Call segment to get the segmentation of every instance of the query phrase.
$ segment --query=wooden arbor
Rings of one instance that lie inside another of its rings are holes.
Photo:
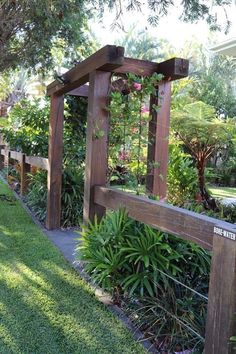
[[[147,189],[154,194],[164,197],[166,193],[166,179],[168,156],[168,142],[171,88],[171,81],[188,76],[188,60],[174,58],[158,64],[153,62],[134,59],[124,57],[124,48],[115,46],[107,45],[63,75],[64,84],[54,80],[47,88],[47,94],[51,96],[51,104],[49,138],[49,147],[48,194],[47,214],[46,225],[48,229],[60,228],[61,198],[61,181],[63,146],[63,126],[64,94],[71,94],[77,96],[88,96],[88,111],[86,157],[84,215],[84,220],[93,219],[95,214],[102,216],[105,209],[94,203],[94,185],[100,185],[105,186],[106,182],[107,162],[107,152],[109,121],[109,116],[106,109],[112,73],[121,74],[132,73],[142,76],[150,76],[155,72],[163,74],[165,79],[159,84],[159,92],[161,92],[161,108],[158,114],[153,114],[149,128],[150,145],[148,151],[148,168]],[[94,139],[95,129],[104,131],[103,137],[99,139]],[[158,167],[152,169],[150,162],[157,162]],[[151,97],[151,101],[158,101],[159,97]],[[89,81],[89,86],[84,85]]]
[[[205,354],[229,354],[228,342],[231,335],[236,335],[236,322],[234,318],[236,311],[236,226],[234,225],[142,197],[132,195],[106,187],[107,155],[109,120],[107,108],[111,76],[112,72],[120,75],[130,72],[135,74],[148,76],[155,72],[164,74],[164,78],[158,88],[162,98],[160,112],[152,116],[149,127],[150,144],[148,150],[148,164],[153,161],[159,163],[152,171],[149,167],[147,186],[149,191],[164,197],[167,190],[165,180],[167,168],[168,154],[167,156],[170,104],[170,93],[171,81],[188,75],[188,61],[181,59],[172,59],[159,64],[135,59],[124,58],[124,48],[113,46],[106,46],[90,57],[63,75],[64,85],[56,81],[48,86],[48,93],[51,97],[48,180],[48,187],[47,228],[52,229],[60,226],[61,180],[63,144],[63,95],[67,93],[79,96],[88,96],[88,111],[85,182],[84,215],[85,221],[93,218],[95,214],[102,216],[107,208],[116,209],[121,206],[125,206],[131,217],[159,229],[191,241],[213,252],[208,299],[208,309],[205,342]],[[103,136],[97,138],[96,130],[104,132]],[[160,97],[151,97],[152,102]],[[84,86],[85,82],[89,82],[89,86]]]

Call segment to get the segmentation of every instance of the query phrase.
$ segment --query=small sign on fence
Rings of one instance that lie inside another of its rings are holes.
[[[217,235],[230,239],[235,241],[236,239],[236,234],[232,232],[226,230],[216,226],[214,226],[214,234]]]

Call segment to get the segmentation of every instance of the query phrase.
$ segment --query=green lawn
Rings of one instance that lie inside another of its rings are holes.
[[[97,301],[92,291],[65,260],[59,252],[35,225],[21,206],[19,201],[11,200],[12,195],[8,188],[0,180],[0,354],[64,354],[133,353],[138,354],[146,353],[142,346],[135,342],[126,328],[101,304]],[[7,201],[5,195],[10,196]]]
[[[214,197],[223,198],[228,198],[233,197],[231,198],[236,198],[236,188],[226,187],[210,187],[209,189],[211,193],[212,193]]]

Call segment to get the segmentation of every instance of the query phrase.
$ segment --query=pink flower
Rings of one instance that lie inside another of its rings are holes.
[[[142,106],[141,109],[141,113],[145,114],[143,113],[149,113],[149,111],[148,107],[144,106]]]
[[[133,86],[136,91],[140,91],[142,89],[142,85],[139,83],[135,82],[133,85]]]
[[[119,150],[118,156],[119,160],[125,161],[127,159],[128,155],[126,151],[124,150],[120,151]]]

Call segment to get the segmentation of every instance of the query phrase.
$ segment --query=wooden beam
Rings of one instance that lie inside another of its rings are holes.
[[[46,227],[49,229],[55,229],[60,227],[61,211],[61,194],[62,172],[63,144],[63,132],[64,110],[64,97],[60,96],[52,95],[51,98],[50,119],[49,128],[49,141],[48,164],[48,187],[47,206]]]
[[[10,151],[10,158],[19,161],[17,162],[21,162],[22,160],[22,153],[20,152],[14,151]]]
[[[218,227],[234,234],[236,234],[236,225],[225,222],[196,213],[161,202],[159,202],[143,197],[134,195],[111,188],[96,186],[95,189],[94,202],[106,208],[116,210],[121,207],[125,207],[129,214],[129,216],[137,220],[160,230],[173,234],[189,241],[194,242],[203,247],[211,250],[213,241],[215,227]],[[230,241],[232,245],[236,244],[236,240]]]
[[[167,193],[167,180],[168,158],[169,133],[170,123],[170,110],[171,88],[171,82],[165,81],[158,86],[158,97],[151,97],[150,102],[150,109],[151,119],[149,123],[149,130],[147,162],[147,189],[148,193],[158,196],[161,198],[165,198]],[[161,107],[158,112],[152,109],[152,104],[156,104]]]
[[[54,94],[61,95],[65,94],[82,85],[89,81],[89,75],[92,71],[97,70],[111,71],[118,67],[122,65],[124,60],[124,48],[122,47],[111,45],[107,45],[83,61],[84,62],[79,63],[73,68],[63,75],[64,84],[63,84],[56,80],[47,87],[47,94],[50,95]]]
[[[49,162],[47,158],[40,157],[36,156],[27,156],[26,155],[25,160],[26,163],[39,168],[45,170],[49,170]]]
[[[123,65],[113,70],[114,73],[121,74],[132,73],[136,75],[143,76],[150,76],[154,73],[163,74],[165,81],[171,81],[183,78],[188,76],[189,65],[189,61],[185,59],[179,58],[173,58],[160,63],[157,63],[143,60],[128,58],[124,58],[124,62]]]
[[[81,86],[67,93],[69,95],[81,97],[88,97],[89,87],[88,85],[85,85]]]
[[[94,203],[94,186],[97,184],[104,185],[106,184],[108,140],[108,129],[109,125],[108,121],[109,117],[109,113],[107,109],[108,103],[108,98],[107,94],[109,89],[111,74],[103,71],[95,71],[90,74],[89,87],[88,110],[87,132],[86,145],[85,181],[84,200],[84,219],[85,223],[89,220],[93,221],[95,214],[100,218],[105,213],[105,208]]]
[[[236,318],[235,320],[236,312],[236,242],[222,238],[221,236],[215,236],[213,243],[213,256],[211,266],[210,284],[209,288],[207,321],[206,325],[205,348],[205,354],[228,354],[232,352],[229,349],[229,338],[236,334]]]
[[[21,158],[20,162],[21,166],[21,181],[20,190],[20,194],[23,195],[27,192],[29,182],[29,178],[28,174],[29,174],[31,169],[30,168],[30,164],[26,163],[26,155],[21,153]]]

